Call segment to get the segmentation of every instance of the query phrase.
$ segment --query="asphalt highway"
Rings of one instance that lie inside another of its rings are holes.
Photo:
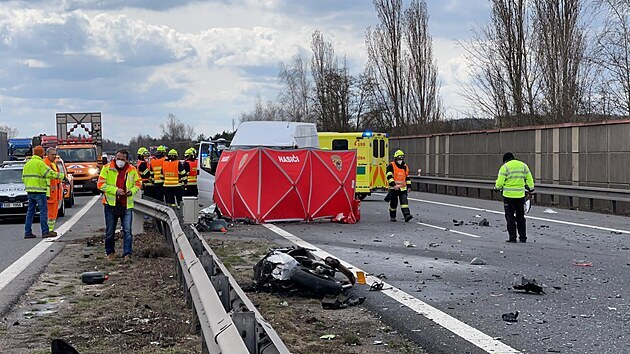
[[[415,218],[409,223],[389,221],[388,206],[379,194],[368,197],[361,205],[361,221],[353,226],[327,222],[303,223],[280,223],[270,227],[258,225],[243,227],[225,237],[266,238],[287,246],[292,241],[309,244],[373,275],[382,275],[392,290],[369,293],[366,286],[356,286],[354,293],[367,297],[365,305],[396,330],[406,335],[431,353],[523,352],[528,353],[558,352],[567,353],[615,353],[630,352],[628,290],[630,286],[630,228],[627,217],[566,210],[534,206],[528,217],[528,243],[506,244],[507,234],[500,202],[413,192],[410,196],[410,206]],[[0,274],[42,240],[23,240],[23,220],[11,220],[0,223]],[[53,245],[0,292],[0,312],[28,285],[62,246]],[[102,208],[96,201],[60,240],[80,237],[103,226]],[[513,279],[523,276],[544,284],[544,293],[539,295],[510,289]],[[91,196],[77,197],[77,203],[59,223],[60,227],[91,200]],[[518,322],[504,322],[501,314],[517,312]],[[474,257],[481,257],[485,265],[470,265]],[[485,218],[490,226],[478,225]]]

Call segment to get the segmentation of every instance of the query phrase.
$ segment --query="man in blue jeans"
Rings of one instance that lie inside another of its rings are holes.
[[[130,262],[133,251],[132,246],[133,241],[131,228],[132,224],[133,197],[141,188],[141,180],[137,169],[128,163],[129,155],[128,150],[120,150],[116,152],[116,158],[110,163],[102,168],[98,181],[97,186],[103,193],[103,201],[106,227],[105,236],[105,250],[109,260],[114,260],[116,257],[114,236],[117,222],[120,218],[123,230],[123,261]]]
[[[40,213],[40,224],[43,238],[52,237],[57,236],[56,232],[49,230],[47,215],[48,215],[47,198],[50,194],[49,183],[50,179],[60,179],[64,178],[64,174],[60,172],[56,172],[46,165],[43,159],[45,152],[42,146],[36,146],[33,150],[33,155],[23,168],[22,178],[28,197],[28,208],[25,223],[25,239],[36,238],[32,231],[32,223],[38,206]]]

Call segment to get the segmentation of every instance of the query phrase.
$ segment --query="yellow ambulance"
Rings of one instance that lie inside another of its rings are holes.
[[[320,148],[330,150],[357,150],[357,173],[355,191],[356,197],[362,200],[376,190],[386,190],[388,186],[385,175],[388,162],[389,151],[388,134],[384,133],[374,133],[370,131],[363,132],[340,133],[334,132],[318,132],[318,136]]]

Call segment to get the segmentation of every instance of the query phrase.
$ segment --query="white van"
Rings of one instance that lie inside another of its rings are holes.
[[[238,128],[229,148],[231,150],[259,147],[266,147],[280,149],[313,148],[319,148],[319,143],[316,125],[312,123],[272,121],[253,121],[242,123]],[[222,147],[213,142],[201,142],[198,148],[198,180],[199,200],[202,205],[207,206],[213,203],[214,177],[221,153]]]

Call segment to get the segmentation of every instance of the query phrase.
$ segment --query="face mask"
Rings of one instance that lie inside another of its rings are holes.
[[[397,162],[396,163],[400,165],[401,164],[403,163],[403,160],[399,159],[395,161]]]
[[[126,164],[126,162],[122,160],[116,160],[116,166],[120,169],[122,169]]]

